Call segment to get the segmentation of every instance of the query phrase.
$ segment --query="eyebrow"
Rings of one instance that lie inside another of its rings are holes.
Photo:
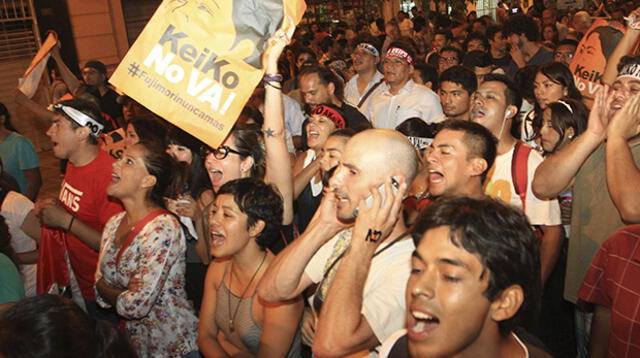
[[[360,169],[358,167],[352,164],[348,163],[342,163],[342,165],[352,170],[358,171],[359,173]]]
[[[461,267],[467,270],[467,271],[471,271],[468,265],[458,260],[449,258],[440,258],[437,260],[439,264],[440,263],[448,265],[456,266],[457,267]],[[424,261],[423,257],[420,254],[417,250],[413,250],[412,257],[421,261]]]
[[[468,271],[470,271],[468,265],[458,260],[449,258],[439,258],[438,261],[440,263],[464,268]]]
[[[434,147],[439,148],[448,148],[455,149],[455,147],[453,145],[444,143],[443,144],[439,144]]]
[[[337,151],[339,152],[340,150],[336,148],[328,148],[324,150],[331,152],[333,151]]]

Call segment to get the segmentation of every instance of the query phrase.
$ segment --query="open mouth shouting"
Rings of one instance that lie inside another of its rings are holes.
[[[411,308],[408,313],[407,322],[407,330],[409,339],[419,340],[427,337],[439,326],[440,322],[439,318],[433,314],[419,308]]]

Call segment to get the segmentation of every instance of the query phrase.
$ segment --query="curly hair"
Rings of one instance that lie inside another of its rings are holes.
[[[258,246],[264,251],[276,239],[280,232],[283,215],[283,198],[275,187],[265,183],[261,179],[250,177],[230,181],[221,186],[217,195],[229,194],[233,196],[234,200],[240,211],[247,215],[247,229],[251,228],[260,221],[264,222],[264,228],[256,239]]]

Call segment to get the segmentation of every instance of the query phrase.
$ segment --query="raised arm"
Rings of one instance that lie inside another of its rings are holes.
[[[268,302],[278,302],[295,298],[311,285],[312,281],[305,271],[307,266],[321,246],[339,232],[346,227],[336,219],[336,199],[334,193],[329,193],[324,196],[320,206],[303,234],[295,240],[276,256],[261,280],[257,290],[260,297]],[[322,268],[326,262],[321,262]]]
[[[293,177],[290,158],[285,139],[285,130],[282,91],[282,83],[277,81],[265,81],[265,109],[263,129],[266,153],[266,170],[265,181],[273,184],[279,189],[284,201],[283,225],[289,225],[293,220]],[[278,68],[277,61],[284,48],[290,40],[295,28],[290,18],[286,18],[282,24],[290,24],[286,34],[283,29],[279,29],[269,40],[270,48],[266,55],[266,76],[273,76],[277,74]]]
[[[638,189],[640,185],[640,171],[636,165],[629,146],[629,139],[639,134],[640,116],[640,95],[636,95],[626,103],[622,109],[615,115],[608,127],[606,149],[606,180],[610,196],[622,220],[628,224],[640,223],[640,193]],[[637,137],[634,141],[638,141]]]
[[[55,61],[61,76],[64,82],[67,86],[70,93],[75,95],[76,92],[81,85],[81,81],[76,77],[63,60],[60,54],[60,46],[55,46],[52,51],[52,56]]]
[[[612,99],[612,93],[605,84],[596,94],[593,106],[588,121],[588,129],[574,141],[555,153],[546,158],[537,168],[532,184],[533,193],[540,198],[547,199],[555,198],[568,187],[572,185],[578,171],[591,154],[603,143],[606,135],[606,128],[608,123],[609,109]]]
[[[389,197],[381,205],[381,196],[378,189],[372,189],[373,203],[371,208],[367,208],[363,201],[359,204],[360,212],[356,220],[349,249],[341,262],[334,279],[329,288],[318,321],[313,346],[313,353],[320,357],[341,357],[378,346],[384,338],[378,339],[373,327],[381,322],[368,321],[366,314],[370,313],[365,305],[364,288],[374,256],[381,242],[394,238],[389,237],[396,226],[402,209],[402,201],[408,185],[402,181],[399,191],[393,198]],[[383,302],[382,297],[386,297],[388,306],[393,306],[398,300],[392,298],[400,296],[399,300],[404,304],[404,290],[398,290],[393,284],[404,280],[405,285],[409,272],[409,257],[407,254],[403,279],[403,270],[380,266],[378,270],[388,270],[387,283],[378,287],[375,292],[367,292],[366,299],[378,303]],[[404,305],[402,307],[385,307],[386,313],[392,315],[403,315]],[[379,238],[373,239],[370,235],[373,230],[379,230]],[[388,181],[385,188],[387,193],[392,193],[391,185]],[[391,320],[384,319],[379,320],[388,323]],[[401,261],[396,263],[402,267]]]
[[[611,85],[616,79],[618,71],[617,66],[621,58],[626,55],[630,54],[640,35],[640,8],[637,8],[628,16],[633,20],[628,22],[627,30],[611,55],[608,59],[602,79],[605,84]]]

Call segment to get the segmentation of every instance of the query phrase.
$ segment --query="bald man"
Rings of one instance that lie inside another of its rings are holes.
[[[313,355],[321,357],[343,357],[354,353],[371,354],[391,333],[404,326],[403,317],[405,306],[403,295],[410,272],[410,260],[414,245],[407,232],[407,227],[401,215],[401,202],[407,186],[416,175],[418,159],[412,144],[401,133],[391,130],[380,129],[364,131],[350,139],[342,156],[342,160],[330,182],[331,190],[324,197],[319,209],[304,233],[274,259],[258,288],[258,294],[267,301],[278,302],[294,298],[315,282],[318,286],[310,301],[314,312],[307,315],[303,324],[303,336],[312,343]],[[374,198],[370,204],[364,202],[371,194]],[[381,199],[383,189],[385,200]]]
[[[573,27],[579,35],[580,38],[585,34],[590,27],[592,23],[592,19],[588,12],[584,11],[578,11],[574,16],[572,21]]]

